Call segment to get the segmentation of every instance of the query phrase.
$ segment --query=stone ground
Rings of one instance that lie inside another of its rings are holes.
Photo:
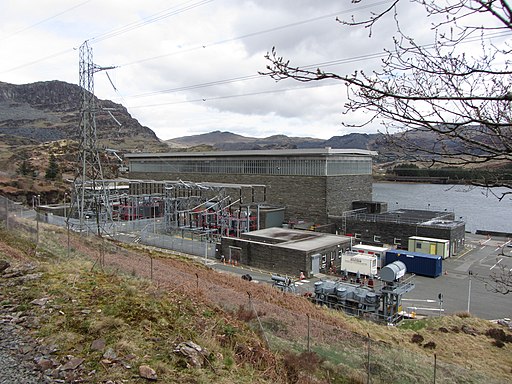
[[[11,323],[10,320],[6,320],[2,310],[2,319],[0,323],[0,384],[27,383],[27,384],[38,383],[47,383],[52,382],[45,380],[42,373],[38,368],[34,360],[37,346],[34,340],[28,340],[22,336],[23,328],[16,324]]]
[[[16,311],[17,305],[0,295],[0,384],[6,384],[61,383],[74,381],[83,372],[77,371],[78,366],[73,365],[74,357],[70,356],[64,361],[60,361],[53,355],[57,350],[56,346],[39,344],[31,335],[38,326],[38,319],[30,310],[22,311]],[[25,263],[12,267],[3,260],[0,266],[0,284],[9,287],[21,285],[28,280],[41,278],[41,273],[34,273],[34,266]],[[45,305],[45,298],[30,302],[35,307]]]

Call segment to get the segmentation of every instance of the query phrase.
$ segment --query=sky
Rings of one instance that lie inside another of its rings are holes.
[[[265,137],[277,134],[325,139],[354,132],[375,133],[380,127],[376,124],[357,129],[344,127],[341,123],[358,123],[364,121],[365,113],[343,114],[347,91],[343,82],[328,82],[299,83],[290,79],[277,82],[267,76],[259,75],[269,63],[264,57],[273,47],[294,66],[319,66],[326,70],[342,74],[350,74],[357,70],[370,71],[377,68],[385,47],[390,47],[395,30],[392,18],[380,21],[369,36],[368,28],[342,26],[336,19],[348,20],[353,16],[357,19],[368,17],[371,12],[386,8],[392,2],[384,0],[352,1],[320,0],[150,0],[144,1],[120,0],[1,0],[0,5],[0,81],[15,84],[52,80],[79,84],[79,49],[85,41],[92,49],[94,63],[99,66],[116,68],[97,72],[94,77],[95,95],[101,99],[110,99],[125,106],[133,117],[152,130],[162,140],[217,131],[226,131],[250,137]],[[405,21],[426,36],[430,35],[428,25],[419,25],[415,15],[421,11],[407,4]],[[372,59],[361,59],[365,55],[374,55]],[[327,66],[321,63],[335,62]]]

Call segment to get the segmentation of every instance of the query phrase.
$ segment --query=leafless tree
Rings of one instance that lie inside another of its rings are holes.
[[[274,48],[266,56],[270,62],[265,73],[276,80],[290,78],[303,82],[335,79],[347,83],[348,97],[344,113],[364,110],[370,118],[353,128],[378,123],[382,125],[386,144],[390,150],[398,152],[410,159],[426,162],[431,165],[472,165],[508,164],[512,159],[512,88],[512,70],[510,66],[510,46],[504,38],[512,33],[512,8],[506,0],[394,0],[388,7],[374,12],[365,20],[336,20],[343,26],[357,26],[367,28],[371,37],[375,25],[384,17],[393,17],[396,24],[396,34],[393,38],[393,49],[387,51],[380,70],[369,73],[358,70],[351,74],[328,73],[320,68],[295,67]],[[431,25],[432,41],[428,46],[417,43],[414,37],[407,35],[401,27],[398,4],[407,2],[423,7],[426,18],[423,22]],[[507,187],[501,198],[512,193],[512,179],[492,176],[477,182],[475,185]],[[352,0],[357,4],[363,0]]]
[[[359,70],[349,74],[330,73],[319,68],[293,66],[288,59],[279,56],[275,47],[265,56],[270,62],[265,73],[276,80],[291,78],[303,83],[328,79],[339,80],[347,85],[348,100],[344,112],[366,111],[369,118],[359,125],[348,125],[354,127],[378,123],[384,127],[384,137],[389,148],[414,160],[424,161],[431,165],[442,164],[466,166],[472,165],[489,166],[493,163],[512,165],[512,73],[510,57],[511,47],[506,38],[512,33],[512,8],[507,0],[394,0],[388,6],[374,12],[365,20],[337,20],[342,27],[365,27],[369,32],[369,38],[378,22],[385,17],[392,17],[396,25],[396,34],[393,38],[393,48],[386,51],[380,70],[369,73]],[[432,35],[431,44],[420,44],[402,28],[399,6],[406,4],[422,7],[426,18],[416,23],[429,24]],[[486,286],[493,291],[508,295],[512,287],[512,270],[503,263],[492,275],[486,278]],[[472,184],[490,187],[505,187],[496,195],[500,200],[512,193],[512,179],[503,176],[483,179]],[[425,137],[435,138],[426,142]],[[353,0],[353,4],[363,0]]]
[[[506,263],[504,259],[512,256],[506,255],[502,252],[502,253],[498,259],[494,269],[490,272],[489,276],[483,276],[477,275],[476,278],[484,283],[487,290],[491,292],[498,293],[505,295],[512,293],[512,270],[511,266]]]

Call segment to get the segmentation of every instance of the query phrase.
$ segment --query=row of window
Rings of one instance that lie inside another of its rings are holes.
[[[371,158],[353,156],[340,159],[248,159],[231,160],[225,159],[201,160],[143,161],[130,161],[131,172],[154,172],[177,173],[199,173],[222,174],[248,174],[271,175],[293,175],[316,176],[353,175],[368,174],[372,174],[372,162]]]
[[[376,243],[382,243],[381,236],[379,235],[374,235],[373,241]],[[394,244],[397,245],[401,245],[402,243],[402,242],[401,238],[394,238]],[[361,234],[359,233],[355,233],[353,237],[357,240],[361,240]]]

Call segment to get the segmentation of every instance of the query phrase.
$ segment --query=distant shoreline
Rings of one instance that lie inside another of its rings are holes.
[[[417,183],[440,184],[465,184],[471,181],[466,180],[462,180],[452,179],[448,177],[427,177],[405,176],[374,176],[373,178],[375,182],[388,182],[411,183]]]

